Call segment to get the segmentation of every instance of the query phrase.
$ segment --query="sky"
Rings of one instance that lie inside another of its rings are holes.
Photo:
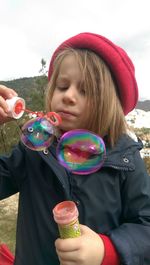
[[[51,56],[56,47],[66,39],[81,32],[93,32],[105,36],[118,45],[125,49],[128,54],[131,58],[135,66],[135,72],[139,90],[139,100],[150,99],[150,30],[149,7],[149,0],[72,0],[0,0],[0,80],[5,81],[25,77],[37,76],[41,67],[41,59],[43,58],[47,63],[48,68]]]

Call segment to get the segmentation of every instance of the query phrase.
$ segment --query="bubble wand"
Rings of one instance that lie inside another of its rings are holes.
[[[32,150],[39,151],[40,151],[44,150],[50,146],[54,139],[54,136],[56,132],[55,127],[59,125],[61,122],[61,118],[57,113],[53,112],[48,112],[48,113],[33,111],[26,108],[24,99],[19,97],[14,97],[10,99],[7,99],[6,101],[9,109],[8,116],[13,117],[11,118],[17,119],[21,118],[25,111],[26,112],[31,114],[35,114],[36,117],[33,118],[25,123],[21,129],[22,134],[21,136],[21,140],[25,146]]]
[[[35,116],[38,117],[46,117],[54,126],[58,126],[61,122],[61,118],[57,113],[53,112],[49,112],[45,114],[44,112],[39,112],[30,110],[26,108],[25,104],[25,100],[22,98],[17,96],[6,100],[8,107],[8,116],[13,117],[11,118],[17,119],[21,118],[24,113],[25,112],[33,114],[37,115]]]
[[[101,168],[103,164],[105,159],[106,153],[105,145],[101,137],[87,130],[81,129],[75,129],[77,130],[72,130],[65,133],[61,136],[57,145],[56,152],[57,158],[60,164],[68,170],[75,174],[79,174],[86,175],[95,172]],[[62,122],[61,117],[57,113],[53,112],[48,112],[48,113],[33,111],[26,108],[24,99],[18,97],[14,97],[14,98],[6,100],[9,107],[9,115],[14,118],[18,119],[22,116],[24,112],[35,114],[36,118],[32,118],[32,119],[25,123],[21,130],[22,131],[21,140],[25,146],[32,150],[37,151],[42,151],[46,149],[51,145],[53,141],[55,136],[57,135],[56,131],[56,127]]]

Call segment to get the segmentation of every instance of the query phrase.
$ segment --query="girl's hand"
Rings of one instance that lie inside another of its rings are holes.
[[[60,265],[100,265],[102,262],[104,255],[104,245],[102,240],[98,234],[97,234],[92,230],[88,227],[83,225],[80,225],[81,231],[81,236],[76,238],[62,239],[60,239],[60,238],[55,241],[56,251],[57,252],[60,263]]]
[[[0,85],[0,124],[2,124],[8,121],[12,120],[12,118],[8,117],[8,106],[6,102],[6,99],[9,99],[15,96],[17,96],[17,94],[14,90],[2,85]]]

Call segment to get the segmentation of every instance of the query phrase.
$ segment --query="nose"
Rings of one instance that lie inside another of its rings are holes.
[[[67,103],[71,104],[69,103],[74,104],[75,104],[77,99],[77,90],[75,86],[73,85],[72,85],[66,90],[65,90],[63,98],[64,103],[69,104]]]

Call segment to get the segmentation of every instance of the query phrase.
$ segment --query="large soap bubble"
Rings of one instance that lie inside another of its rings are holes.
[[[79,129],[75,129],[77,130],[72,130],[68,132],[67,132],[61,137],[57,147],[57,158],[60,164],[66,168],[67,169],[76,174],[80,174],[84,175],[89,174],[95,172],[100,169],[104,161],[106,152],[105,147],[105,145],[101,137],[87,130]]]

